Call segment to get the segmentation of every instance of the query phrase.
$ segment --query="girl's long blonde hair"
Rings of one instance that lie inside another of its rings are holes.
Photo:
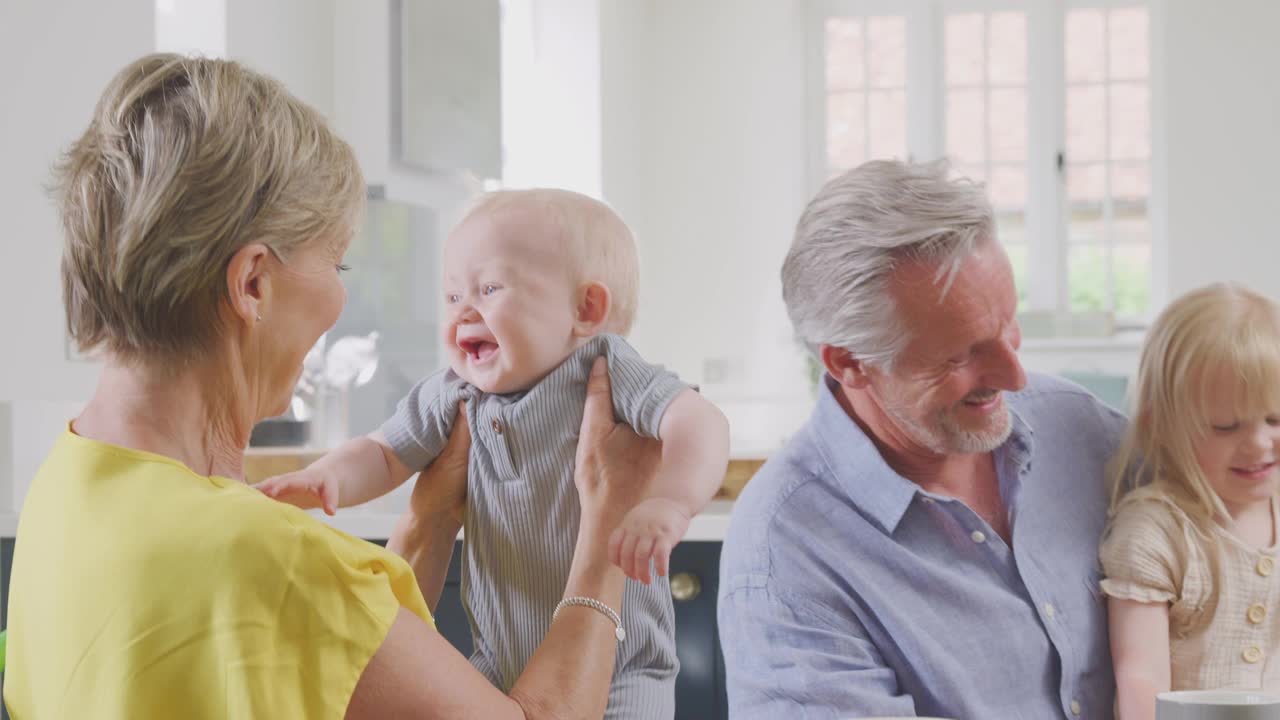
[[[1211,429],[1206,409],[1210,396],[1233,389],[1213,386],[1212,379],[1225,375],[1235,380],[1233,401],[1238,418],[1280,413],[1280,309],[1270,299],[1237,284],[1216,284],[1187,293],[1168,306],[1152,325],[1143,348],[1131,401],[1133,411],[1131,424],[1108,468],[1113,512],[1128,490],[1147,482],[1168,492],[1191,516],[1205,521],[1226,512],[1198,463],[1194,443]]]

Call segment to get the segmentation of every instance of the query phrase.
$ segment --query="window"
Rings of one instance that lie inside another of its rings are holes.
[[[1143,326],[1151,309],[1151,271],[1156,237],[1152,230],[1152,130],[1150,12],[1141,0],[1047,3],[1024,0],[829,0],[814,3],[810,65],[812,190],[834,175],[874,158],[950,159],[956,173],[985,183],[997,218],[998,231],[1014,265],[1020,306],[1029,335],[1107,334],[1118,327]]]

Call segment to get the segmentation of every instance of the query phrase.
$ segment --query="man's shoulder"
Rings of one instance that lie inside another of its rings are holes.
[[[790,553],[796,528],[805,527],[809,519],[838,502],[840,491],[827,467],[825,457],[815,440],[810,426],[805,426],[767,460],[752,478],[736,501],[722,552],[722,563],[727,577],[733,574],[750,573],[772,574],[771,566],[773,559]]]
[[[1010,395],[1010,404],[1015,411],[1033,416],[1049,414],[1060,417],[1076,417],[1094,419],[1100,417],[1111,423],[1121,426],[1126,422],[1125,416],[1099,399],[1083,387],[1062,377],[1036,373],[1028,373],[1028,382],[1024,388]]]

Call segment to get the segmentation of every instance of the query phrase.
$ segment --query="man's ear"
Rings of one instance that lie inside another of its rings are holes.
[[[611,295],[607,286],[597,281],[593,281],[580,285],[576,293],[575,314],[573,331],[575,336],[582,337],[588,337],[598,334],[603,331],[606,323],[610,316],[611,306]]]
[[[867,373],[867,367],[864,362],[858,359],[849,350],[829,345],[820,345],[819,354],[825,369],[836,381],[846,388],[858,390],[865,388],[871,383]]]
[[[269,275],[266,271],[271,250],[261,243],[251,243],[242,248],[234,254],[228,265],[226,279],[230,307],[237,317],[250,326],[262,319],[270,300],[271,291]]]

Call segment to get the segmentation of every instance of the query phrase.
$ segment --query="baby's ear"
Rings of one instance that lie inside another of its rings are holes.
[[[610,316],[611,306],[611,295],[607,286],[597,281],[581,284],[576,292],[575,303],[574,334],[579,337],[589,337],[603,332]]]

